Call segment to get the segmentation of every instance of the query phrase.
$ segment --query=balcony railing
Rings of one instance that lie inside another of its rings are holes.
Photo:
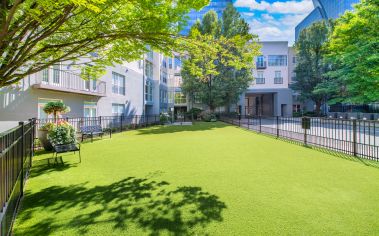
[[[256,62],[256,68],[259,69],[266,69],[267,67],[267,62],[265,61],[260,61]]]
[[[256,84],[265,84],[265,78],[256,78]]]
[[[274,80],[274,84],[283,84],[283,77],[275,77]]]
[[[36,73],[36,81],[33,87],[41,89],[61,91],[71,93],[76,93],[88,95],[99,96],[106,96],[106,84],[104,81],[90,80],[85,80],[80,77],[80,75],[71,72],[54,69],[46,69]]]

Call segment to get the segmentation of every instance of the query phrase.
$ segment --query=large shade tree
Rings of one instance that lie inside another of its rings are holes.
[[[375,102],[379,101],[379,1],[375,0],[362,0],[360,4],[355,5],[355,10],[347,12],[336,21],[334,29],[327,46],[328,52],[327,56],[328,62],[333,64],[332,71],[327,74],[331,77],[331,80],[322,87],[328,91],[337,94],[331,102],[364,103]]]
[[[193,99],[195,95],[199,97],[203,103],[207,104],[210,110],[214,110],[217,106],[228,106],[237,102],[240,96],[251,83],[253,79],[252,72],[254,65],[253,60],[255,56],[259,55],[259,46],[257,43],[257,37],[249,32],[249,27],[231,3],[223,12],[223,18],[219,20],[217,15],[213,10],[205,14],[201,22],[197,22],[191,29],[190,36],[196,43],[191,45],[183,64],[182,75],[183,79],[182,90]]]
[[[322,21],[313,24],[305,29],[301,32],[298,40],[295,45],[297,56],[297,63],[295,69],[296,75],[293,82],[294,82],[291,86],[294,90],[299,92],[301,101],[312,100],[316,106],[315,112],[319,115],[321,111],[321,105],[325,99],[329,94],[318,88],[321,84],[328,80],[327,73],[331,65],[325,62],[325,57],[326,53],[325,48],[325,43],[327,42],[329,34],[332,29],[331,22]]]
[[[138,59],[142,53],[146,52],[146,45],[150,45],[153,49],[165,51],[171,50],[175,47],[177,35],[185,21],[185,15],[191,8],[198,9],[207,4],[209,0],[73,0],[5,0],[0,3],[0,87],[13,84],[28,75],[42,70],[59,62],[70,61],[78,61],[78,57],[86,59],[81,61],[91,62],[95,66],[87,67],[86,75],[114,62],[128,61]]]

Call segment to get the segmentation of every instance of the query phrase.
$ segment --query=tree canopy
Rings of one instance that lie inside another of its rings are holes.
[[[183,64],[182,74],[183,80],[182,89],[192,100],[195,94],[212,110],[219,106],[227,106],[238,101],[239,97],[248,87],[253,80],[252,71],[254,67],[254,57],[258,55],[260,46],[257,43],[257,36],[250,34],[248,24],[243,20],[241,16],[231,3],[223,12],[223,18],[219,20],[217,15],[213,10],[205,14],[201,22],[197,22],[191,29],[189,37],[196,43],[189,45],[187,54]]]
[[[304,101],[309,99],[315,102],[316,106],[316,113],[320,113],[321,105],[324,99],[329,94],[322,92],[325,90],[318,90],[315,88],[327,80],[325,73],[329,70],[329,65],[324,60],[326,52],[324,46],[328,39],[329,33],[332,28],[329,22],[322,21],[313,24],[305,29],[301,32],[298,40],[295,45],[297,56],[297,62],[295,70],[296,75],[294,79],[294,83],[292,84],[291,88],[300,93],[300,99]]]
[[[87,61],[100,66],[91,66],[93,71],[115,62],[129,61],[137,59],[146,51],[146,45],[150,45],[153,50],[170,51],[175,48],[177,36],[186,20],[185,15],[192,9],[199,9],[207,4],[209,0],[71,0],[3,0],[0,6],[0,87],[11,85],[28,75],[44,69],[59,62],[72,61],[85,57]]]
[[[355,5],[355,10],[351,12],[347,12],[336,21],[333,33],[331,34],[330,41],[326,46],[328,51],[327,58],[329,63],[333,65],[332,71],[327,74],[331,77],[331,82],[322,86],[330,92],[336,93],[336,98],[331,102],[366,103],[379,101],[379,1],[375,0],[362,0],[360,4]]]

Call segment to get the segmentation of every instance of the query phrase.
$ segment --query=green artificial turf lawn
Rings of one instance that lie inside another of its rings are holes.
[[[63,157],[65,165],[47,165],[46,160],[51,154],[40,155],[35,158],[31,176],[27,183],[25,196],[14,226],[14,234],[19,235],[135,235],[330,235],[379,235],[379,167],[356,160],[346,159],[220,123],[199,123],[193,126],[173,127],[156,127],[116,134],[111,139],[106,138],[82,145],[82,164],[77,164],[78,157],[71,155]]]

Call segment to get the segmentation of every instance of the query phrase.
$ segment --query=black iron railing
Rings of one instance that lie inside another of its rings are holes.
[[[0,134],[0,236],[10,235],[12,223],[20,200],[22,196],[25,183],[32,163],[31,161],[33,154],[34,146],[35,120],[31,120],[28,122],[20,122],[16,128]]]
[[[313,118],[303,117],[299,118],[291,117],[271,117],[241,116],[234,114],[220,114],[220,120],[232,124],[262,133],[272,135],[278,138],[282,138],[292,140],[313,146],[320,147],[358,157],[379,161],[379,121],[338,119],[322,118]]]

